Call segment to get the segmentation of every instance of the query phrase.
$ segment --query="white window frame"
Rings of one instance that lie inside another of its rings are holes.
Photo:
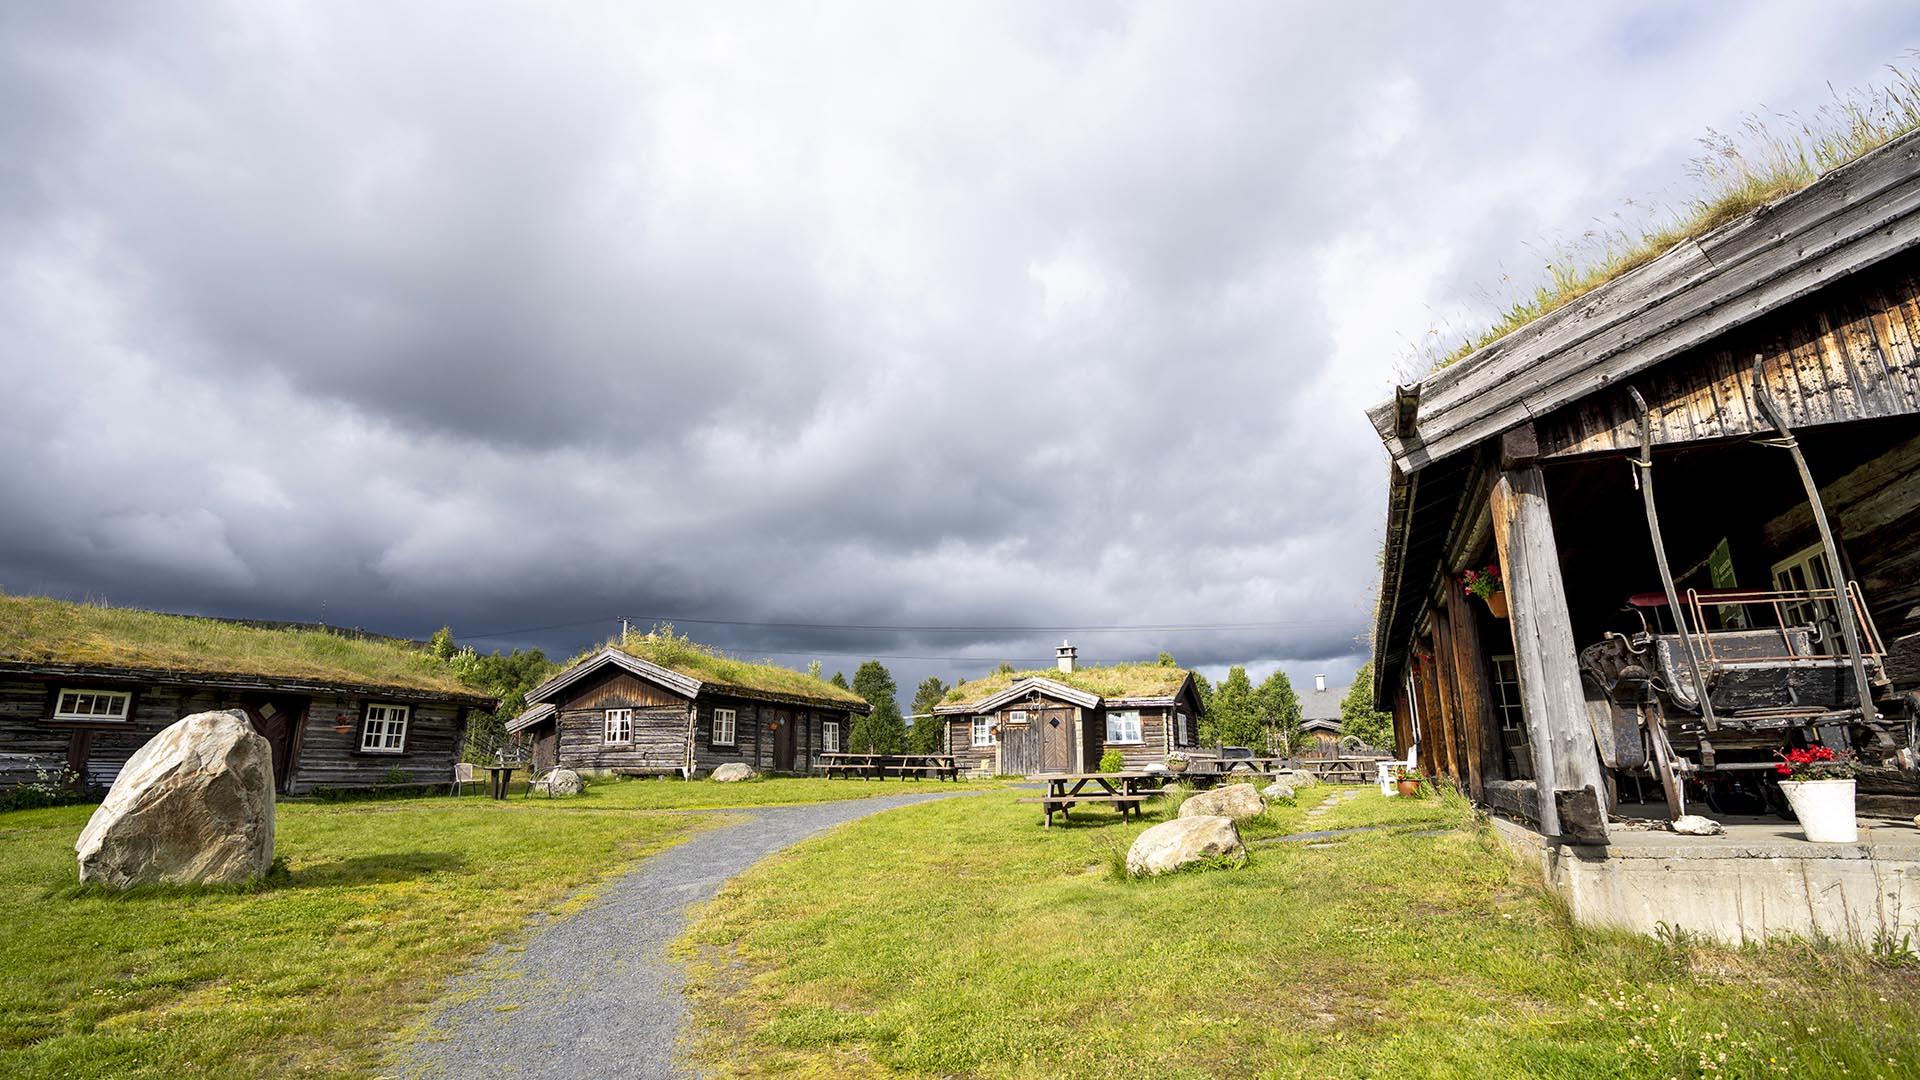
[[[1772,565],[1771,575],[1775,590],[1782,591],[1828,590],[1833,589],[1824,544],[1813,544]],[[1813,643],[1816,650],[1837,651],[1843,647],[1837,642],[1840,635],[1837,610],[1831,600],[1808,600],[1781,604],[1783,620],[1790,626],[1813,626],[1821,637]]]
[[[822,739],[823,753],[835,753],[840,752],[839,721],[822,721]]]
[[[1489,659],[1489,678],[1496,695],[1495,707],[1503,731],[1517,732],[1525,730],[1525,719],[1517,672],[1517,660],[1514,654],[1493,655]]]
[[[1030,719],[1028,711],[1024,710],[1012,710],[1007,715],[1007,721],[1010,723],[1027,723]]]
[[[359,746],[360,752],[366,753],[398,755],[404,753],[411,712],[411,706],[382,703],[369,703],[364,714]]]
[[[82,687],[62,687],[56,696],[53,720],[111,723],[124,723],[130,719],[131,692]],[[106,712],[99,711],[102,704],[110,705]],[[83,712],[80,704],[84,698],[86,705]]]
[[[1122,710],[1109,710],[1106,715],[1106,740],[1107,744],[1136,745],[1143,743],[1143,728],[1140,709],[1124,709]],[[1127,729],[1129,724],[1131,728],[1130,738]],[[1115,734],[1118,726],[1119,733]]]
[[[603,730],[603,740],[605,745],[632,745],[632,708],[605,709],[605,722]]]
[[[996,745],[997,739],[993,728],[991,715],[974,715],[971,721],[971,746],[976,747],[990,747]]]
[[[710,745],[732,747],[737,747],[737,710],[729,708],[714,708],[710,731]],[[724,739],[722,735],[723,729],[725,733]]]

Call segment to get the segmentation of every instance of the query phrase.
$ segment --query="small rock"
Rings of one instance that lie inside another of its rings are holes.
[[[723,764],[714,769],[710,777],[713,781],[723,783],[745,781],[753,778],[755,774],[752,768],[742,763],[735,762]]]
[[[1153,826],[1142,833],[1131,846],[1126,861],[1128,873],[1138,876],[1167,873],[1204,860],[1225,856],[1244,855],[1245,850],[1233,821],[1225,816],[1186,816]]]
[[[1196,794],[1182,804],[1178,816],[1182,818],[1201,816],[1222,816],[1235,820],[1239,820],[1258,816],[1266,811],[1266,803],[1252,784],[1235,784]]]
[[[1263,790],[1262,795],[1269,800],[1291,802],[1296,796],[1295,789],[1286,783],[1277,781]]]
[[[1684,815],[1672,822],[1673,831],[1684,835],[1707,836],[1724,834],[1725,829],[1718,821],[1698,815]]]
[[[1148,774],[1164,776],[1171,775],[1171,771],[1165,764],[1158,762],[1151,762],[1142,767],[1142,771]]]
[[[132,755],[76,842],[80,880],[120,889],[143,884],[235,884],[261,877],[270,869],[273,857],[275,816],[272,748],[239,709],[192,714],[162,730]]]
[[[554,768],[541,781],[552,796],[571,796],[580,794],[585,788],[584,780],[578,772],[564,768]]]

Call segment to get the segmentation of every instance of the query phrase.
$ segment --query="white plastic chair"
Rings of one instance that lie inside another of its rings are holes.
[[[454,778],[452,786],[452,794],[457,795],[464,794],[464,784],[476,782],[475,766],[469,762],[461,761],[454,764]]]

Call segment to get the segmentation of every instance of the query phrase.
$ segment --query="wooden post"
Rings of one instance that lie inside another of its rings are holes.
[[[1444,761],[1443,733],[1438,702],[1434,667],[1432,660],[1422,658],[1416,665],[1421,723],[1421,769],[1432,778],[1441,774]]]
[[[1455,692],[1455,679],[1453,669],[1451,629],[1444,610],[1436,610],[1433,614],[1432,626],[1437,688],[1443,720],[1443,740],[1445,747],[1445,762],[1447,773],[1457,784],[1464,780],[1464,771],[1459,752],[1459,730],[1461,715]]]
[[[1586,839],[1606,834],[1604,812],[1594,821],[1593,806],[1605,807],[1603,778],[1586,713],[1554,530],[1547,501],[1544,475],[1537,464],[1533,430],[1530,425],[1502,437],[1502,472],[1493,490],[1494,529],[1509,604],[1522,702],[1533,750],[1541,830],[1545,835],[1562,835],[1572,823]],[[1562,802],[1581,807],[1580,821],[1563,823]]]
[[[1469,600],[1459,587],[1447,589],[1447,607],[1454,651],[1453,669],[1456,677],[1456,698],[1460,704],[1465,730],[1465,744],[1470,793],[1477,800],[1483,800],[1485,780],[1500,777],[1503,752],[1491,706],[1491,693],[1478,627],[1478,620]]]

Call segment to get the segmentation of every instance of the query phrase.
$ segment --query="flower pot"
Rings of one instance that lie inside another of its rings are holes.
[[[1183,773],[1188,770],[1189,763],[1187,760],[1175,759],[1173,760],[1168,760],[1165,764],[1170,771],[1176,773]]]
[[[1779,785],[1798,819],[1808,840],[1823,843],[1855,843],[1858,839],[1855,806],[1856,781],[1852,779],[1838,780],[1780,781]]]
[[[1507,597],[1504,591],[1490,593],[1485,599],[1491,614],[1500,619],[1508,619],[1509,611]]]
[[[1417,797],[1419,793],[1420,781],[1412,779],[1402,779],[1397,782],[1397,793],[1403,797]]]

